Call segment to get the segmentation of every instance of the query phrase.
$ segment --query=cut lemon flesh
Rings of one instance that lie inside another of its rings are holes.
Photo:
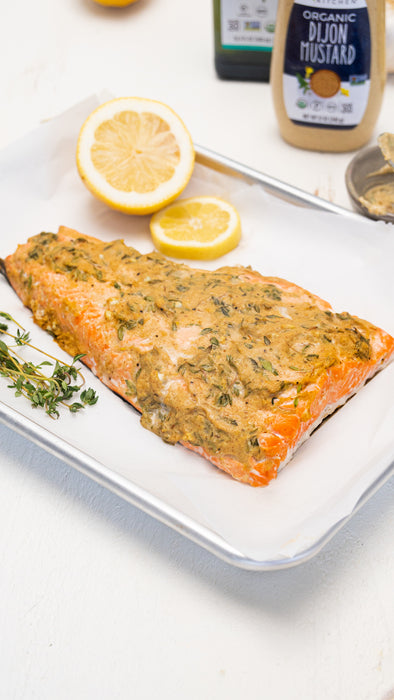
[[[150,222],[150,228],[154,244],[160,252],[173,257],[195,259],[214,259],[228,252],[237,246],[241,237],[241,226],[239,214],[233,206],[224,200],[214,196],[201,196],[177,201],[153,215]]]
[[[98,108],[87,118],[80,131],[77,147],[77,167],[83,182],[94,195],[115,209],[132,214],[146,214],[154,212],[172,201],[183,191],[191,176],[194,164],[194,149],[191,137],[183,122],[171,108],[159,102],[142,98],[131,97],[111,100]]]

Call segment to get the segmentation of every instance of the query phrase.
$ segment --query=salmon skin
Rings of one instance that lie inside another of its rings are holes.
[[[335,313],[328,303],[287,280],[263,276],[247,267],[223,267],[215,271],[198,270],[169,260],[156,252],[144,256],[120,241],[107,243],[61,226],[57,234],[42,233],[29,239],[4,261],[6,276],[25,305],[32,310],[35,322],[54,336],[61,347],[73,355],[85,352],[84,362],[104,383],[141,411],[141,424],[170,444],[182,443],[240,481],[259,487],[268,484],[322,419],[355,393],[371,376],[388,363],[394,352],[394,339],[384,331],[348,313]]]

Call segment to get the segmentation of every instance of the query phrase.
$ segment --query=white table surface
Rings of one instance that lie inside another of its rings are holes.
[[[6,699],[68,700],[163,699],[218,699],[391,700],[394,696],[394,565],[393,548],[394,512],[394,479],[390,480],[311,561],[291,569],[267,573],[250,573],[227,565],[0,424],[0,697]],[[0,117],[0,147],[96,91],[107,88],[116,96],[137,95],[165,101],[183,117],[195,142],[349,208],[343,174],[352,154],[324,154],[301,151],[285,144],[279,137],[268,84],[219,81],[214,72],[211,0],[142,0],[126,10],[104,9],[87,0],[21,2],[8,4],[0,29],[0,79],[2,102]],[[394,77],[390,75],[376,132],[394,129]]]

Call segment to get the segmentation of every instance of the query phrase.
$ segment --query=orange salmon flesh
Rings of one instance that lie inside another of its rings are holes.
[[[254,486],[267,486],[322,419],[353,395],[366,381],[391,360],[394,350],[394,338],[370,323],[344,312],[336,313],[326,301],[292,283],[276,277],[265,277],[246,266],[223,267],[215,271],[198,270],[172,261],[155,252],[144,256],[120,240],[107,243],[62,226],[57,234],[43,233],[31,238],[4,261],[7,277],[24,304],[32,310],[35,322],[54,336],[61,347],[72,355],[84,353],[83,362],[109,387],[140,411],[142,425],[173,445],[177,442],[198,453],[236,479]]]

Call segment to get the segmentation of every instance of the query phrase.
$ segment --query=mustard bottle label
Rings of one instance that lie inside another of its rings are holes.
[[[285,47],[283,82],[284,101],[288,117],[297,125],[326,128],[351,129],[360,123],[367,107],[370,85],[371,53],[371,34],[366,0],[295,0],[290,16]]]
[[[222,48],[236,50],[272,51],[278,0],[255,0],[251,2],[236,0],[220,0],[221,20],[221,40]]]

